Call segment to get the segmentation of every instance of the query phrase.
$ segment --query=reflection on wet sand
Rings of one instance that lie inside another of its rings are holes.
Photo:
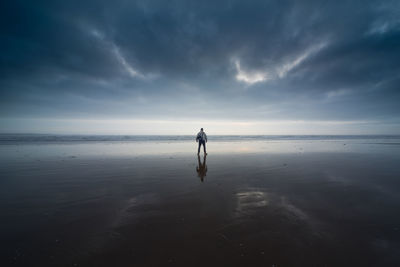
[[[116,156],[121,146],[108,144],[109,153],[101,157],[89,155],[105,148],[105,144],[98,144],[83,154],[88,145],[77,148],[67,145],[64,152],[59,145],[44,146],[43,154],[33,152],[33,146],[12,148],[20,154],[11,154],[11,147],[6,146],[0,155],[1,197],[0,208],[4,218],[0,232],[3,241],[0,247],[6,266],[225,266],[400,266],[399,233],[400,218],[399,207],[400,170],[398,166],[400,155],[398,148],[386,146],[379,154],[355,152],[332,153],[331,143],[327,153],[310,152],[310,146],[302,145],[304,153],[263,153],[221,154],[213,153],[207,182],[199,184],[196,175],[203,182],[208,171],[206,157],[194,159],[192,154],[178,153],[127,157],[128,153]],[[227,142],[219,146],[233,146]],[[149,147],[159,144],[143,144]],[[353,145],[345,145],[348,150]]]
[[[200,156],[198,154],[198,164],[196,168],[197,173],[202,183],[204,180],[205,175],[206,177],[207,172],[206,157],[208,156],[204,155],[203,157],[203,161],[200,160]]]

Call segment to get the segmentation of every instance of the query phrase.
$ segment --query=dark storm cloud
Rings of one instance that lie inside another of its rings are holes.
[[[30,114],[43,116],[53,112],[54,116],[134,115],[143,116],[183,116],[185,109],[200,103],[206,108],[205,113],[223,118],[267,118],[271,116],[280,119],[369,119],[398,117],[400,113],[396,103],[400,100],[399,88],[400,58],[400,4],[396,1],[147,1],[8,1],[1,4],[0,82],[1,112],[4,116]]]

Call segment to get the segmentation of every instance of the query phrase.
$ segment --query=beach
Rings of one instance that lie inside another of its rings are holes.
[[[21,136],[3,135],[0,139],[0,173],[1,241],[2,266],[400,266],[400,136],[327,136],[223,137],[214,138],[210,135],[207,145],[208,155],[197,155],[197,145],[193,137],[109,137]]]

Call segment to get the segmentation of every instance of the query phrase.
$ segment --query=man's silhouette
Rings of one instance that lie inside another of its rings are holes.
[[[198,154],[198,167],[197,165],[196,169],[198,176],[201,180],[202,183],[204,180],[204,176],[206,176],[207,170],[206,159],[206,155],[203,156],[203,164],[200,160],[200,156]]]
[[[206,150],[207,135],[206,134],[203,130],[203,128],[202,127],[200,131],[197,135],[196,138],[196,142],[198,142],[199,143],[198,148],[198,156],[200,152],[200,150],[201,145],[203,145],[204,155],[207,155]]]

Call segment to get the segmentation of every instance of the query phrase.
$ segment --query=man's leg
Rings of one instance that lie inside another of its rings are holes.
[[[198,155],[200,153],[201,141],[199,141],[198,148]]]
[[[206,143],[207,142],[203,141],[203,146],[204,154],[206,154]]]

